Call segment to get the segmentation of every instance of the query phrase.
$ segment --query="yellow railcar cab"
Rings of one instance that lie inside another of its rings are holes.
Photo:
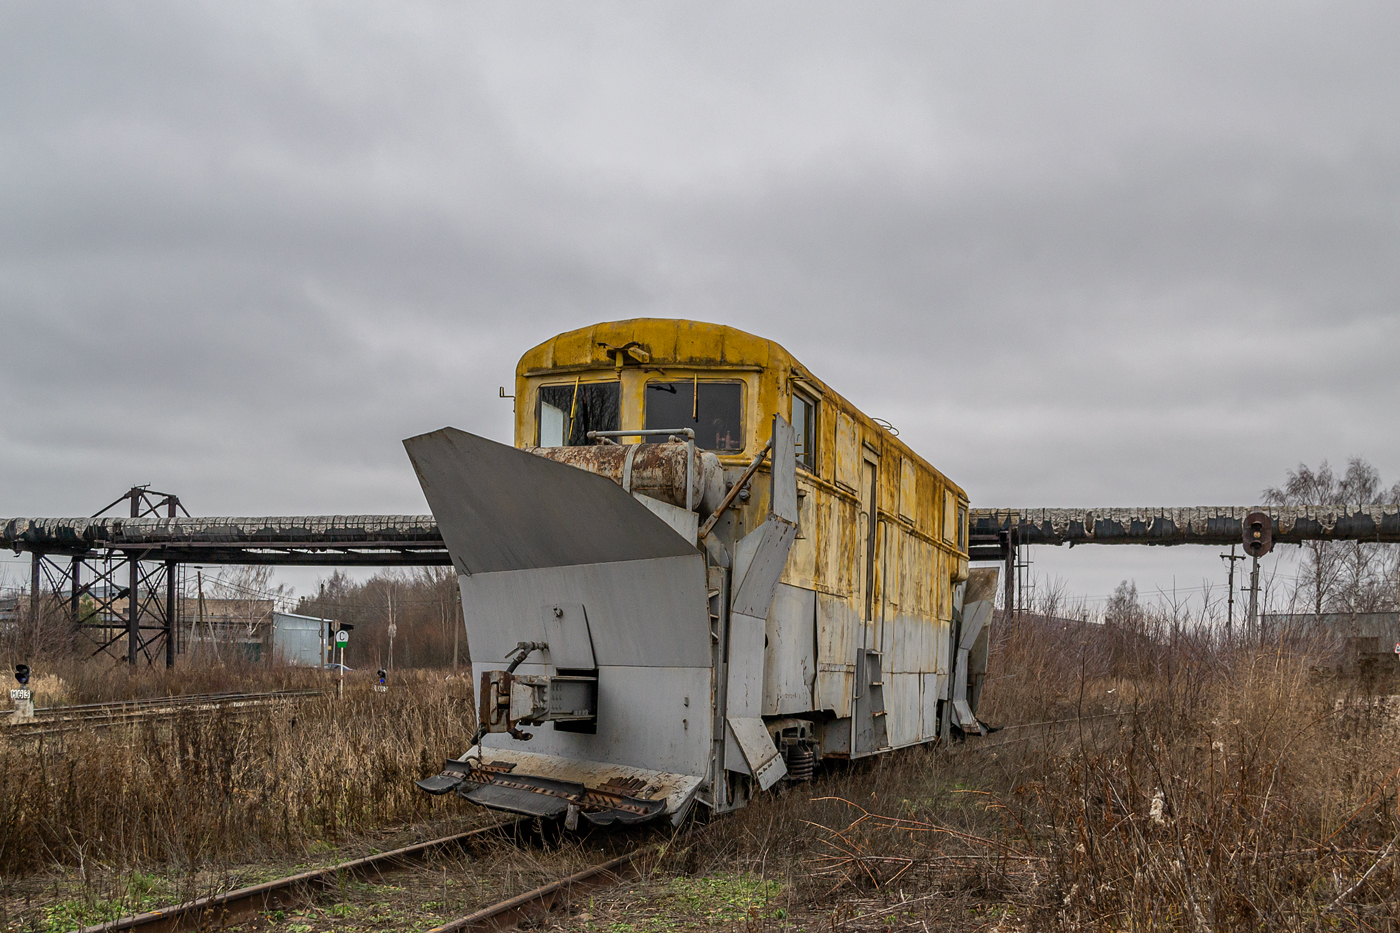
[[[779,344],[726,325],[674,319],[642,318],[594,325],[558,335],[523,354],[516,369],[515,446],[583,446],[588,430],[618,430],[689,426],[697,430],[697,447],[714,451],[727,466],[744,466],[767,440],[773,414],[780,414],[793,424],[798,440],[799,485],[855,502],[870,493],[861,486],[868,456],[880,467],[875,480],[878,513],[960,560],[952,575],[956,581],[966,578],[967,498],[965,492],[900,440],[820,380]]]

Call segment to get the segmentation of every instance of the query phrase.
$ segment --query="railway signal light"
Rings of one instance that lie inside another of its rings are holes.
[[[31,671],[28,665],[21,663],[15,665],[14,676],[17,682],[22,686],[28,685]]]
[[[382,685],[385,684],[387,674],[386,670],[381,668],[377,671],[378,683]]]
[[[1243,532],[1243,540],[1245,552],[1256,559],[1265,555],[1271,551],[1273,545],[1272,532],[1272,522],[1270,516],[1264,512],[1254,512],[1245,517]]]

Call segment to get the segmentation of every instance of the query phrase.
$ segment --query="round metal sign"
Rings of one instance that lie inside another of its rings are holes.
[[[344,630],[336,632],[335,640],[338,645],[343,645],[348,644],[349,638],[349,632]]]

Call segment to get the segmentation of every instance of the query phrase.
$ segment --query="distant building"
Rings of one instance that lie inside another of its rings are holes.
[[[1339,656],[1343,663],[1374,663],[1387,656],[1395,658],[1400,640],[1400,612],[1374,612],[1370,613],[1276,613],[1262,615],[1263,630],[1266,638],[1282,637],[1286,640],[1310,642]]]
[[[20,617],[20,595],[0,595],[0,634],[8,633],[17,629]]]
[[[182,622],[187,634],[186,649],[198,646],[216,653],[228,650],[238,651],[252,661],[280,661],[295,665],[318,666],[323,643],[322,628],[326,626],[333,631],[334,621],[275,610],[272,600],[222,600],[205,598],[201,625],[197,600],[187,600],[182,609]]]
[[[318,666],[322,663],[320,659],[323,645],[323,633],[328,625],[332,631],[335,623],[331,620],[283,612],[273,612],[268,650],[271,656],[293,665]]]

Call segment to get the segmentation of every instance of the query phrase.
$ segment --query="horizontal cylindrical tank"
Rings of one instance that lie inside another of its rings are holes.
[[[606,444],[583,447],[524,447],[527,452],[604,476],[635,492],[684,508],[687,504],[686,485],[689,445],[682,442],[627,445]],[[690,503],[703,516],[708,516],[720,503],[726,491],[723,467],[714,452],[695,450]]]

